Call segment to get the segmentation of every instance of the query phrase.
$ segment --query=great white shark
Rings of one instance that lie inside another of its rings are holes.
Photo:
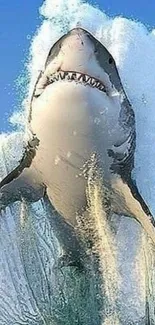
[[[71,259],[77,258],[80,247],[76,231],[77,225],[77,216],[87,211],[88,205],[86,191],[88,180],[83,171],[86,167],[89,169],[89,162],[94,154],[100,174],[100,178],[109,193],[107,213],[113,213],[135,218],[142,226],[155,244],[155,222],[148,207],[142,197],[132,176],[132,171],[134,167],[134,159],[136,140],[135,115],[132,107],[123,88],[114,59],[105,47],[92,35],[87,31],[81,28],[74,28],[62,37],[52,46],[46,61],[44,70],[40,74],[35,85],[31,101],[29,117],[29,129],[33,135],[32,140],[28,142],[25,152],[18,166],[0,182],[0,204],[1,210],[13,202],[24,199],[29,202],[34,202],[42,198],[48,199],[54,211],[51,215],[54,229],[64,249]]]

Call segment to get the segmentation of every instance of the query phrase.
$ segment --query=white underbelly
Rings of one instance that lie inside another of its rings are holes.
[[[47,87],[43,94],[34,102],[32,113],[32,121],[31,125],[34,132],[40,141],[39,147],[35,161],[36,168],[40,171],[43,181],[47,186],[49,195],[55,208],[68,219],[72,219],[76,212],[80,212],[86,205],[86,186],[87,182],[83,175],[84,166],[88,161],[93,153],[97,154],[101,163],[104,167],[104,172],[105,178],[108,171],[108,167],[110,159],[107,154],[107,150],[111,143],[111,137],[108,138],[109,127],[107,119],[107,110],[108,100],[105,95],[96,89],[92,89],[88,86],[78,85],[74,83],[67,83],[61,82]]]

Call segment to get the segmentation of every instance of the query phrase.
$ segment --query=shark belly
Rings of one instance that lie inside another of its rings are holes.
[[[87,178],[83,173],[86,165],[93,154],[97,154],[99,167],[104,170],[104,177],[108,177],[110,159],[107,154],[107,150],[111,142],[108,131],[109,127],[104,110],[107,111],[108,100],[103,100],[105,95],[100,93],[97,89],[92,89],[83,85],[78,85],[75,83],[60,82],[46,88],[42,95],[33,105],[33,112],[31,124],[33,131],[37,136],[40,141],[36,156],[33,163],[35,167],[39,171],[43,181],[47,187],[47,193],[55,209],[70,223],[75,226],[76,222],[76,213],[81,214],[86,207],[87,203],[86,196]],[[103,104],[105,101],[105,107]]]

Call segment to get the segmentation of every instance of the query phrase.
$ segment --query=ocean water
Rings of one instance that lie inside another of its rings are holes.
[[[116,223],[117,231],[115,235],[110,230],[101,205],[101,197],[100,186],[89,191],[91,202],[91,213],[94,219],[99,240],[97,248],[100,254],[100,270],[99,274],[91,270],[89,280],[87,274],[79,274],[73,269],[68,269],[57,271],[53,268],[60,250],[59,244],[51,228],[47,209],[42,201],[30,206],[17,203],[3,213],[0,223],[0,325],[24,324],[29,325],[73,324],[88,325],[126,325],[130,324],[143,325],[151,325],[155,324],[154,310],[155,306],[155,259],[152,244],[135,220],[123,217]],[[141,193],[155,216],[155,170],[154,166],[155,148],[155,115],[154,111],[155,95],[154,68],[155,64],[155,30],[149,31],[143,24],[120,17],[110,18],[98,9],[79,0],[45,0],[40,10],[43,20],[32,41],[26,69],[28,82],[27,96],[23,101],[20,112],[15,112],[11,118],[12,123],[18,126],[19,131],[10,135],[4,134],[0,135],[0,174],[2,178],[16,166],[22,154],[24,145],[29,137],[27,130],[27,118],[29,106],[29,102],[37,76],[42,69],[48,52],[53,43],[68,30],[74,27],[79,26],[87,29],[106,46],[115,59],[123,85],[135,112],[137,133],[137,142],[135,160],[135,168],[133,176],[136,180]]]

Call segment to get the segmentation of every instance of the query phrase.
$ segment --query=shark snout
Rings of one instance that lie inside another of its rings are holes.
[[[66,56],[75,56],[75,58],[79,57],[80,58],[85,57],[88,60],[94,52],[94,47],[89,38],[89,36],[87,32],[80,28],[74,28],[67,34],[65,39],[63,43],[62,44],[62,52],[66,54],[68,55]]]
[[[75,28],[71,30],[70,30],[69,34],[72,35],[78,35],[82,36],[87,34],[87,31],[81,28]]]
[[[79,28],[74,28],[76,29],[71,30],[69,34],[69,41],[72,47],[77,50],[83,50],[86,45],[86,35],[83,30]]]

